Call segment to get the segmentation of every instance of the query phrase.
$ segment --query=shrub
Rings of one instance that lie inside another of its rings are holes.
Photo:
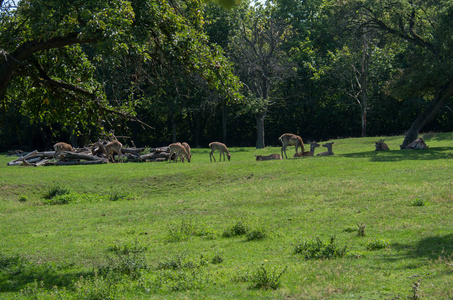
[[[246,240],[248,241],[259,240],[263,239],[267,237],[267,235],[264,231],[263,229],[255,229],[257,230],[252,230],[248,232],[247,232],[246,236]]]
[[[237,221],[234,225],[227,229],[223,232],[222,237],[228,237],[226,238],[238,236],[246,234],[249,230],[245,223],[241,219],[241,221]]]
[[[224,260],[222,256],[223,255],[217,254],[211,259],[211,263],[214,264],[221,264]]]
[[[44,199],[51,199],[57,196],[66,195],[70,193],[70,190],[61,186],[54,186],[44,195]]]
[[[18,200],[20,201],[18,202],[24,202],[28,201],[28,197],[26,196],[20,196]]]
[[[358,226],[358,236],[362,236],[361,237],[366,235],[365,232],[366,225],[362,223],[361,224],[357,224]]]
[[[421,198],[415,198],[417,199],[413,199],[411,202],[411,205],[414,206],[425,206],[426,202],[425,199]]]
[[[367,250],[376,250],[386,248],[390,244],[388,240],[383,239],[379,239],[375,237],[373,239],[367,242],[366,246]]]
[[[187,239],[192,235],[196,235],[196,231],[193,225],[192,225],[190,221],[188,222],[184,220],[182,220],[180,226],[169,223],[168,224],[168,230],[167,239],[166,237],[167,242],[179,242]]]
[[[263,263],[252,275],[250,280],[253,284],[249,288],[256,289],[274,289],[274,290],[279,288],[281,284],[280,280],[282,275],[286,272],[287,268],[286,266],[281,273],[277,273],[274,268],[270,273],[265,267]]]
[[[315,259],[328,258],[328,259],[332,258],[343,257],[346,252],[347,246],[340,248],[335,241],[335,236],[332,236],[328,244],[323,242],[322,240],[317,237],[313,239],[309,240],[305,240],[298,244],[295,248],[294,252],[297,254],[303,254],[306,259],[310,259],[315,258]]]
[[[108,264],[99,268],[100,274],[103,275],[108,275],[112,273],[116,273],[121,274],[128,275],[135,279],[140,277],[140,271],[148,268],[145,257],[143,253],[147,247],[141,246],[136,243],[135,246],[131,246],[127,245],[122,247],[120,246],[114,246],[108,250],[113,251],[114,255],[113,257],[107,257],[108,261]]]

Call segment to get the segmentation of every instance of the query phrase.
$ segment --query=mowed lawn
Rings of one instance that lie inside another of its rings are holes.
[[[280,153],[280,147],[254,148],[231,148],[231,161],[223,162],[210,162],[208,148],[192,149],[192,163],[132,163],[83,166],[34,167],[6,166],[14,157],[0,156],[0,298],[11,299],[341,299],[445,299],[453,299],[453,133],[430,133],[422,135],[430,147],[426,150],[399,150],[403,136],[384,137],[390,152],[374,152],[374,143],[383,137],[341,139],[334,140],[333,156],[256,162],[254,155]],[[52,190],[66,190],[66,204],[53,204],[46,196]],[[294,155],[294,147],[288,147],[288,157]],[[321,146],[316,153],[327,150]]]

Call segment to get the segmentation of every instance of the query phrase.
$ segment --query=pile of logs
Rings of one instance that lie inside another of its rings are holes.
[[[25,166],[43,166],[66,165],[81,165],[100,164],[109,163],[104,153],[100,153],[93,145],[80,148],[75,148],[73,152],[63,151],[58,159],[54,159],[55,151],[49,151],[39,152],[36,150],[26,154],[21,152],[11,153],[11,155],[16,155],[21,157],[7,163],[8,166],[24,165]],[[169,154],[169,147],[151,148],[147,154],[141,154],[145,149],[145,147],[137,148],[136,146],[131,148],[122,148],[122,154],[127,157],[127,161],[140,162],[156,162],[168,160]]]

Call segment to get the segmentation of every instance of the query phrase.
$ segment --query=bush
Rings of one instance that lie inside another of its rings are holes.
[[[366,246],[367,250],[377,250],[385,248],[390,244],[388,240],[383,239],[379,239],[375,237],[372,240],[367,242]]]
[[[246,240],[248,241],[259,240],[263,239],[267,237],[267,235],[264,231],[263,229],[256,229],[258,230],[254,230],[247,232],[246,236]]]
[[[315,239],[305,240],[298,244],[295,248],[294,252],[297,254],[303,254],[306,259],[310,259],[315,258],[315,259],[344,257],[346,252],[347,246],[341,248],[337,245],[335,241],[335,237],[331,237],[329,244],[325,243],[317,237]]]
[[[44,199],[49,199],[49,200],[57,196],[59,196],[66,195],[70,193],[70,190],[61,186],[54,186],[44,195]]]
[[[274,268],[271,272],[267,271],[263,263],[261,267],[256,270],[252,275],[250,280],[253,284],[249,288],[256,289],[277,289],[281,286],[280,277],[286,272],[287,268],[286,266],[283,271],[278,274]]]
[[[425,199],[421,198],[415,198],[417,199],[413,199],[411,202],[411,205],[414,206],[425,206],[426,202]]]
[[[248,234],[246,233],[250,230],[248,228],[244,223],[244,221],[240,220],[242,221],[237,221],[233,226],[227,229],[223,232],[222,237],[228,237],[226,238],[233,237]]]

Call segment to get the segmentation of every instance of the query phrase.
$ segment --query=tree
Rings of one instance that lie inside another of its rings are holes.
[[[291,27],[286,24],[285,20],[275,17],[275,8],[272,1],[266,1],[264,6],[255,2],[254,7],[245,2],[241,9],[236,10],[238,22],[231,39],[229,54],[235,63],[236,67],[237,73],[246,86],[248,97],[248,101],[247,106],[249,111],[252,112],[255,118],[257,133],[256,148],[263,148],[265,145],[264,135],[265,123],[265,119],[272,102],[271,94],[277,83],[290,74],[291,72],[285,53],[282,49],[282,45],[291,33]]]
[[[453,16],[453,3],[449,1],[418,1],[414,0],[406,1],[376,1],[355,0],[351,1],[342,1],[338,8],[341,16],[348,16],[349,25],[359,27],[376,29],[387,35],[387,40],[383,40],[386,46],[398,50],[394,62],[397,72],[388,85],[387,91],[399,99],[414,97],[425,98],[427,105],[424,110],[416,119],[407,133],[401,148],[405,148],[408,144],[417,138],[419,133],[424,126],[436,116],[439,111],[453,94],[453,38],[451,34],[453,27],[451,20]]]
[[[119,117],[141,122],[135,115],[134,109],[141,99],[137,93],[138,79],[135,67],[131,67],[131,73],[122,80],[121,91],[107,80],[106,74],[122,69],[125,56],[162,69],[178,64],[184,72],[199,74],[213,89],[217,89],[232,98],[239,97],[230,68],[222,64],[226,61],[221,53],[214,48],[209,47],[201,26],[203,21],[199,13],[201,4],[198,0],[180,1],[123,1],[78,0],[72,1],[57,1],[21,0],[17,9],[11,10],[5,1],[1,1],[0,44],[0,105],[6,112],[13,102],[21,101],[21,112],[28,115],[35,122],[40,121],[50,124],[57,122],[80,130],[87,126],[111,122]]]

